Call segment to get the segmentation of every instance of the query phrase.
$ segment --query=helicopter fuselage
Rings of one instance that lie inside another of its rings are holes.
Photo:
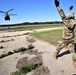
[[[6,13],[4,18],[6,19],[4,20],[10,20],[10,15],[9,17],[8,13]]]
[[[13,10],[14,9],[11,9],[6,12],[2,11],[0,11],[0,13],[6,14],[5,15],[4,20],[10,20],[10,15],[15,15],[13,14],[8,14],[9,12]]]

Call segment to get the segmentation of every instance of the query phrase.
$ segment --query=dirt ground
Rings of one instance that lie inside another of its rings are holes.
[[[0,38],[1,41],[2,40],[9,40],[13,38],[14,40],[15,41],[4,42],[0,43],[0,46],[4,46],[4,48],[2,49],[0,49],[0,55],[4,53],[7,53],[9,51],[14,51],[12,50],[17,49],[21,47],[25,47],[29,44],[32,44],[35,48],[30,50],[18,53],[16,53],[12,55],[5,57],[1,59],[0,60],[0,75],[10,75],[10,73],[16,71],[18,67],[19,67],[24,64],[25,65],[29,64],[27,63],[32,63],[37,64],[41,63],[41,65],[37,68],[26,74],[27,75],[76,75],[76,70],[73,65],[72,57],[72,53],[71,55],[67,50],[62,50],[60,53],[60,57],[56,60],[51,56],[54,54],[56,47],[48,43],[41,40],[39,40],[28,35],[23,35],[21,36],[11,37],[5,38]],[[11,32],[8,32],[12,35],[10,36],[15,35],[17,35]],[[4,35],[3,31],[1,34],[0,37]],[[7,32],[6,33],[7,35]]]

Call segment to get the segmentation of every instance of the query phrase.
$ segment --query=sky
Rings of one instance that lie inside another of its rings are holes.
[[[55,0],[0,0],[0,11],[7,11],[11,9],[15,9],[11,11],[10,10],[9,14],[18,14],[14,16],[10,16],[10,21],[6,21],[4,20],[4,16],[1,16],[5,14],[1,13],[0,14],[0,25],[5,24],[13,24],[27,22],[46,22],[57,21],[61,21],[61,18],[55,6],[54,1]],[[75,16],[76,16],[76,0],[60,0],[60,7],[64,10],[65,14],[69,13],[69,7],[72,5],[75,7],[73,8]]]

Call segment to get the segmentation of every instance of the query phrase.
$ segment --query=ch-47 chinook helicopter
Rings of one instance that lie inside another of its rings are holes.
[[[18,15],[16,14],[8,14],[9,12],[13,10],[14,9],[11,9],[5,12],[4,11],[0,11],[0,13],[1,13],[5,14],[5,18],[4,16],[5,21],[8,20],[10,20],[10,16]]]

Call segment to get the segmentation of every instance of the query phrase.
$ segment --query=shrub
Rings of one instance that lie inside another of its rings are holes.
[[[7,57],[5,56],[11,55],[15,53],[21,52],[26,50],[26,48],[24,47],[22,47],[16,50],[13,50],[13,52],[10,51],[7,53],[0,55],[0,58]],[[31,45],[33,44],[29,44],[27,49],[31,49],[35,47]],[[4,47],[2,46],[1,46],[0,49]]]
[[[19,74],[17,70],[16,72],[13,72],[9,75],[20,75],[20,72]]]
[[[14,39],[11,39],[11,41],[14,41]]]
[[[27,49],[31,49],[35,47],[31,44],[30,43],[27,47]]]
[[[27,49],[23,47],[22,47],[18,49],[18,52],[25,51]]]
[[[13,49],[14,53],[18,53],[18,50],[15,49],[14,51]]]
[[[7,55],[7,53],[5,54],[0,55],[0,58],[6,57]]]
[[[21,52],[26,50],[26,48],[22,47],[16,50],[13,50],[15,54],[16,53]]]
[[[34,64],[30,64],[29,63],[28,68],[30,71],[35,68],[35,65]]]
[[[7,37],[12,37],[10,36],[4,36]]]
[[[14,53],[10,51],[9,52],[4,54],[0,55],[0,58],[7,57],[5,56],[11,55]]]
[[[42,64],[41,63],[39,64],[33,64],[31,63],[26,66],[22,66],[18,69],[19,70],[12,73],[10,74],[13,75],[20,75],[25,74],[38,67]]]
[[[1,40],[1,42],[6,42],[3,40]]]
[[[20,74],[23,73],[27,73],[28,71],[28,70],[27,66],[23,66],[19,68],[19,72]]]
[[[34,70],[35,65],[34,67],[34,64],[28,64],[30,65],[20,67],[19,70],[20,75],[22,73],[27,73],[31,71],[33,68]]]
[[[0,49],[3,49],[5,47],[1,46],[0,45]]]
[[[8,55],[12,55],[14,53],[10,51],[6,54]]]
[[[0,57],[1,58],[3,58],[1,54]]]

